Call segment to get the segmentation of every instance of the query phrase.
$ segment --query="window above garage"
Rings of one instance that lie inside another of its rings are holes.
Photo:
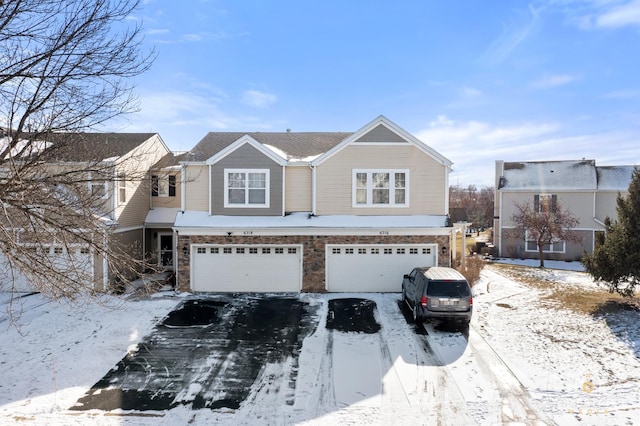
[[[409,207],[409,171],[404,169],[384,169],[378,170],[368,169],[354,169],[352,186],[353,190],[353,207]]]
[[[224,203],[225,207],[241,208],[245,207],[252,208],[269,208],[269,191],[270,177],[268,169],[225,169],[224,174],[224,184],[225,188]]]

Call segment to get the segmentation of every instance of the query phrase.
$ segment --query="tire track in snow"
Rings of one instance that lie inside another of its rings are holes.
[[[465,402],[477,422],[488,424],[498,422],[503,424],[520,423],[529,425],[548,424],[530,404],[530,395],[514,374],[499,356],[483,338],[477,332],[473,327],[469,327],[469,336],[466,340],[462,334],[440,332],[431,325],[424,325],[429,335],[428,339],[429,343],[441,360],[443,365],[450,373],[464,397]],[[491,419],[484,417],[489,413],[500,412],[500,419]],[[497,405],[498,410],[485,408]]]
[[[399,413],[404,413],[406,422],[417,419],[430,425],[451,424],[470,424],[474,423],[464,408],[464,400],[454,380],[430,347],[425,335],[417,333],[418,329],[415,325],[407,323],[398,303],[390,304],[388,298],[376,301],[381,311],[380,320],[382,327],[380,339],[385,344],[380,348],[388,352],[389,367],[384,383],[391,387],[384,394],[388,396],[383,399],[384,424],[399,424]],[[390,396],[399,393],[400,388],[405,399]],[[390,386],[396,381],[397,388]]]

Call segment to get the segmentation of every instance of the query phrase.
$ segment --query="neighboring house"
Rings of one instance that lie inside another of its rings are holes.
[[[172,216],[177,212],[173,225],[172,258],[179,288],[186,291],[239,292],[287,292],[310,291],[350,292],[399,292],[403,274],[418,266],[450,266],[450,243],[453,230],[448,221],[448,192],[451,161],[381,115],[354,133],[325,132],[309,133],[288,132],[209,133],[189,152],[155,168],[152,174],[157,181],[157,195],[152,196],[152,209],[146,219],[147,251],[157,250],[158,261],[165,263],[164,254]]]
[[[570,161],[510,162],[496,161],[495,184],[494,244],[497,248],[500,256],[516,258],[539,258],[538,250],[535,242],[513,236],[514,224],[512,220],[515,205],[528,203],[535,208],[541,208],[558,203],[580,221],[574,231],[581,239],[580,243],[558,241],[544,247],[545,259],[556,260],[579,260],[585,252],[593,252],[596,233],[604,232],[604,221],[606,217],[616,218],[616,198],[618,194],[626,195],[630,183],[633,166],[596,166],[595,160],[582,160]]]
[[[128,249],[133,256],[142,261],[142,251],[144,223],[150,204],[149,181],[145,179],[147,170],[170,152],[158,134],[152,133],[57,133],[49,136],[44,142],[47,147],[54,146],[64,139],[66,148],[55,151],[55,160],[43,165],[43,170],[83,170],[87,164],[96,164],[100,174],[87,176],[87,190],[102,197],[103,202],[97,214],[103,219],[105,233],[93,238],[106,238],[110,247],[117,244]],[[94,252],[88,244],[77,244],[74,249],[77,253],[66,253],[68,248],[51,241],[49,256],[58,256],[63,259],[73,256],[78,264],[85,268],[83,276],[90,277],[96,290],[107,290],[117,279],[130,277],[117,277],[109,267],[108,263],[102,255]],[[0,267],[0,286],[8,284],[7,280],[12,280],[17,290],[30,290],[27,280],[20,276],[10,278]]]
[[[173,153],[168,153],[150,169],[149,174],[151,184],[150,189],[150,207],[144,222],[145,234],[145,252],[150,265],[157,270],[174,271],[174,263],[175,243],[173,227],[177,213],[181,210],[181,196],[183,187],[182,182],[182,167],[179,163],[182,156],[177,156]]]

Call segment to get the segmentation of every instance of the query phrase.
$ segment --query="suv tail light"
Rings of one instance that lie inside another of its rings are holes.
[[[469,297],[469,306],[473,306],[473,297]]]
[[[426,307],[428,302],[428,299],[424,294],[421,298],[421,305],[425,307]]]

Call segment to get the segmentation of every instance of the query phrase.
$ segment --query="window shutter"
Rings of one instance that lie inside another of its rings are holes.
[[[540,212],[540,195],[534,195],[534,210],[536,213]]]
[[[169,192],[169,196],[175,196],[176,194],[176,176],[174,175],[170,175],[169,177],[168,175],[169,186],[168,190]]]
[[[557,195],[552,195],[551,206],[551,211],[552,213],[556,213],[557,207]]]
[[[157,197],[158,195],[158,176],[156,175],[152,175],[151,178],[151,194],[153,197]]]

